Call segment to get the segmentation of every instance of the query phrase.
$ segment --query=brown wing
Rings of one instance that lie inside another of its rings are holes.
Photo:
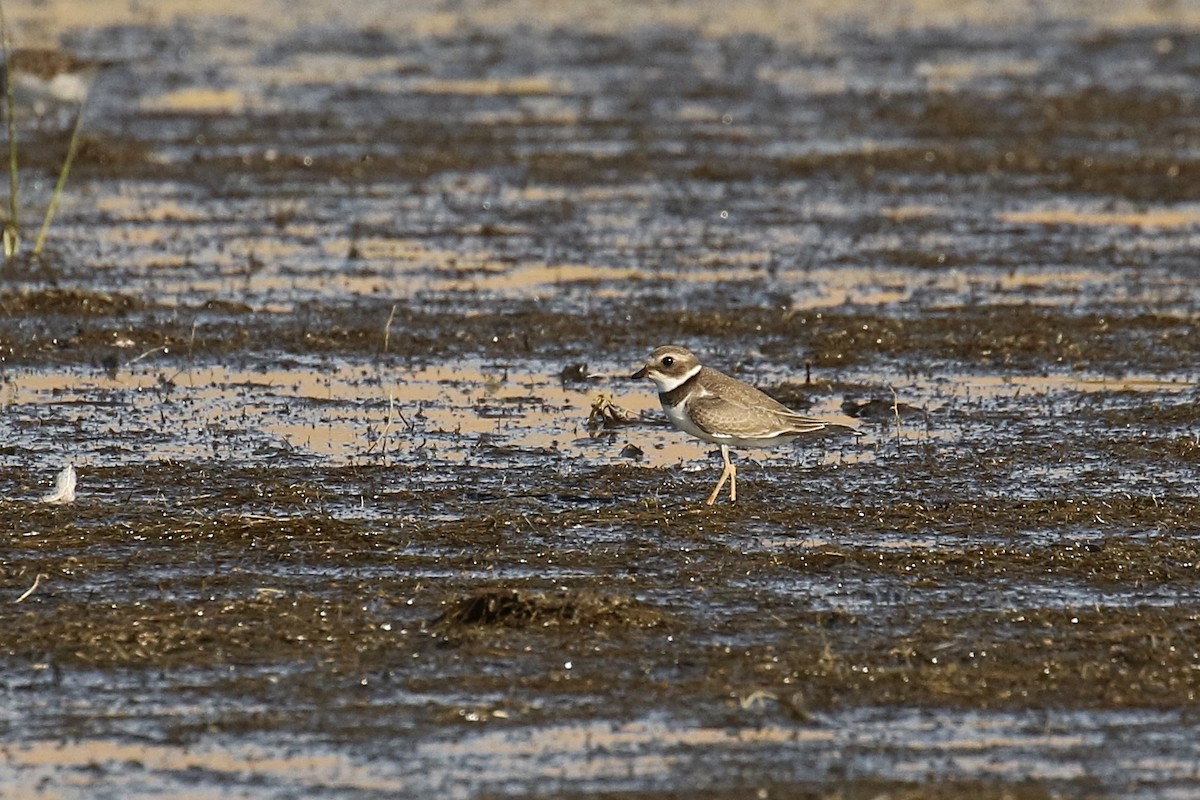
[[[743,392],[728,393],[729,396],[704,395],[690,399],[688,403],[689,415],[699,428],[715,438],[764,439],[785,435],[796,435],[818,431],[826,427],[826,423],[820,420],[800,415],[750,387],[746,387],[761,397],[761,399]]]

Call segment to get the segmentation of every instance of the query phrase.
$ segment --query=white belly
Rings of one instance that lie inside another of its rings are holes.
[[[680,403],[674,406],[664,406],[664,410],[671,421],[677,428],[705,441],[718,444],[730,442],[713,436],[696,426],[686,412],[686,403]]]

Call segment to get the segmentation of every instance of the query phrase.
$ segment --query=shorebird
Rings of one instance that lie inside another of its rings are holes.
[[[842,428],[857,433],[858,427],[852,420],[838,421],[805,416],[787,407],[750,385],[702,364],[694,353],[680,346],[669,345],[656,348],[632,378],[648,378],[656,384],[663,409],[675,427],[707,442],[719,445],[724,465],[718,484],[706,500],[707,505],[713,505],[728,480],[730,502],[736,502],[736,469],[729,457],[729,447],[763,448],[788,443],[798,437],[831,428]]]

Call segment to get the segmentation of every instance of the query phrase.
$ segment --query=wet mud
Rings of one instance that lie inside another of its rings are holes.
[[[294,4],[293,14],[162,6],[157,15],[103,4],[44,3],[15,13],[16,30],[113,63],[92,88],[84,139],[45,258],[10,260],[0,274],[0,732],[0,794],[18,797],[839,797],[1190,797],[1200,777],[1200,314],[1197,49],[1200,20],[1184,3],[1080,10],[1051,2],[987,14],[968,4],[920,3],[909,18],[828,3],[805,14],[768,4],[639,6],[625,15],[564,4],[538,16],[517,1],[465,7]],[[628,378],[654,345],[677,342],[808,414],[858,416],[865,435],[820,437],[775,451],[740,451],[738,504],[705,505],[720,459],[667,424],[650,384]],[[21,119],[26,237],[51,187],[67,136],[55,119]],[[79,475],[74,503],[43,502],[66,463]]]

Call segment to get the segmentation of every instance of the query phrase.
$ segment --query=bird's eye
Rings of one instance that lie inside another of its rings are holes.
[[[668,367],[672,366],[674,362],[674,358],[670,356],[666,356],[661,359],[661,363],[664,367]]]

